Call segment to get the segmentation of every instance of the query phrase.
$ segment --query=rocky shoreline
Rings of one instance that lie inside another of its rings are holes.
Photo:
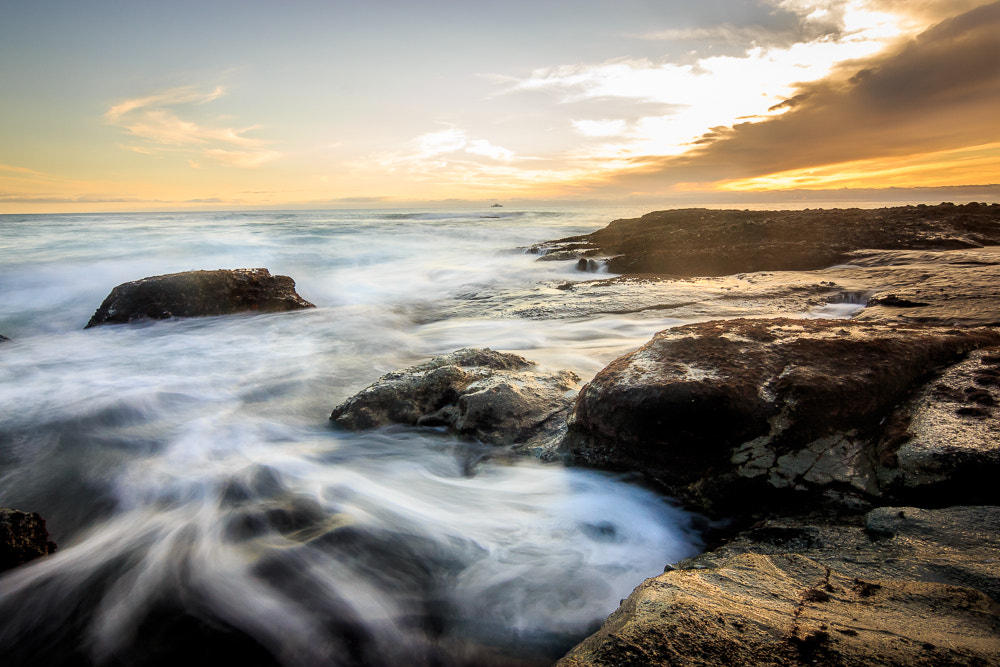
[[[643,348],[612,363],[580,392],[565,443],[577,460],[643,472],[702,511],[734,519],[709,553],[671,566],[664,574],[641,584],[601,628],[557,663],[562,666],[675,664],[984,665],[1000,663],[1000,542],[1000,492],[994,482],[1000,469],[998,305],[990,248],[954,262],[964,250],[998,243],[1000,206],[941,206],[838,212],[664,212],[616,223],[588,237],[549,244],[550,254],[577,253],[619,271],[714,272],[818,269],[875,258],[886,271],[869,285],[868,306],[851,320],[733,320],[709,322],[663,331]]]
[[[761,303],[773,294],[793,305],[857,300],[861,309],[852,319],[735,318],[700,322],[662,331],[645,346],[614,361],[580,390],[562,428],[519,432],[514,444],[531,441],[533,453],[581,465],[637,473],[708,517],[711,551],[675,565],[639,586],[601,628],[558,662],[563,667],[666,664],[985,665],[1000,663],[1000,492],[993,482],[1000,473],[1000,273],[1000,205],[940,205],[861,211],[666,211],[614,222],[599,232],[534,246],[543,261],[573,261],[583,272],[602,268],[627,275],[567,285],[559,289],[611,301],[623,290],[635,308],[682,312],[700,304],[661,302],[672,282],[716,277],[728,282],[721,298]],[[434,376],[467,373],[455,360],[443,359],[390,375],[336,409],[331,418],[349,429],[376,424],[343,418],[364,409],[364,396],[405,376],[409,394],[420,394],[439,382]],[[439,413],[459,414],[459,434],[478,434],[477,414],[496,424],[490,410],[470,409],[458,391],[438,389],[433,400],[405,423],[434,423]],[[543,396],[552,415],[565,414],[565,405]],[[497,353],[465,350],[463,356]]]
[[[501,452],[634,473],[704,516],[709,551],[676,564],[638,586],[601,628],[570,651],[557,665],[966,665],[1000,665],[1000,490],[995,484],[1000,465],[1000,204],[939,205],[868,210],[768,211],[664,211],[613,223],[595,233],[533,246],[541,261],[573,261],[581,271],[609,270],[623,275],[555,286],[563,307],[575,314],[652,311],[694,322],[659,332],[650,342],[612,362],[583,387],[571,371],[547,371],[519,355],[467,348],[387,375],[335,408],[329,418],[340,428],[363,429],[396,423],[435,428],[493,445]],[[89,324],[312,307],[294,292],[294,280],[259,269],[165,275],[116,287]],[[0,519],[14,567],[53,551],[40,517],[6,510]],[[763,303],[773,312],[816,313],[846,305],[855,311],[850,319],[755,317]],[[695,281],[707,296],[679,301],[675,285]],[[522,302],[524,313],[558,306]]]

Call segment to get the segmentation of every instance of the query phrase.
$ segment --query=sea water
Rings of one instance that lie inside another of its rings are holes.
[[[598,229],[615,217],[614,211],[485,211],[349,211],[0,216],[0,333],[12,339],[0,344],[0,505],[41,513],[59,549],[55,555],[0,576],[0,661],[4,664],[203,664],[217,660],[294,665],[547,664],[597,626],[636,585],[700,548],[690,517],[664,498],[614,475],[498,455],[497,450],[432,430],[395,426],[356,434],[337,429],[327,419],[333,407],[386,372],[467,346],[516,351],[550,369],[571,368],[585,378],[674,321],[652,317],[502,317],[477,305],[489,295],[544,291],[559,282],[583,279],[570,262],[540,262],[520,246]],[[144,322],[82,329],[113,286],[143,277],[187,270],[256,267],[295,278],[299,294],[318,306],[307,311]]]

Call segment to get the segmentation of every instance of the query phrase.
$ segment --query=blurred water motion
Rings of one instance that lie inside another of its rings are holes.
[[[533,289],[539,280],[574,279],[572,267],[510,252],[515,246],[594,229],[608,220],[609,213],[516,213],[483,222],[476,212],[408,216],[389,212],[1,217],[6,243],[0,251],[0,331],[12,338],[0,351],[0,504],[42,513],[60,549],[54,556],[0,577],[0,656],[5,664],[207,664],[223,660],[248,664],[325,665],[503,665],[548,663],[600,622],[637,583],[699,548],[688,517],[654,494],[609,475],[513,459],[502,452],[432,431],[395,427],[357,435],[339,432],[325,421],[331,407],[385,372],[466,345],[511,349],[591,375],[608,360],[664,327],[664,320],[613,318],[576,322],[477,316],[475,293]],[[321,307],[299,313],[179,320],[80,330],[107,292],[119,282],[185,269],[259,267],[296,278],[299,293]],[[449,317],[428,322],[412,315],[447,304]]]

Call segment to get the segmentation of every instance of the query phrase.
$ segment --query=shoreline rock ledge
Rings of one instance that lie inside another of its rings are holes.
[[[716,516],[750,520],[777,512],[800,516],[811,511],[858,512],[887,501],[1000,505],[1000,493],[992,480],[1000,473],[1000,454],[993,406],[1000,403],[1000,357],[985,351],[1000,345],[1000,329],[929,327],[852,321],[774,318],[709,321],[662,330],[645,346],[612,362],[581,389],[560,450],[584,465],[641,472],[696,508]]]
[[[245,312],[282,312],[316,307],[296,293],[294,280],[288,276],[273,275],[265,268],[245,269],[197,270],[149,277],[121,284],[114,288],[91,318],[85,328],[108,324],[121,324],[147,319],[156,320],[174,317],[198,317],[224,315]]]

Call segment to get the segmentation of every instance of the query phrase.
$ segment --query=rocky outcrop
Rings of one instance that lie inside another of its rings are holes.
[[[10,340],[8,337],[1,335],[0,336],[0,343],[5,342]]]
[[[1000,507],[955,507],[937,510],[884,506],[869,513],[861,524],[818,525],[805,521],[775,520],[756,525],[714,551],[677,563],[676,567],[640,585],[598,632],[582,642],[559,663],[562,667],[665,664],[704,665],[744,664],[795,665],[979,665],[996,664],[1000,654],[1000,574],[995,565],[1000,543]]]
[[[889,490],[930,480],[919,476],[909,451],[930,436],[921,436],[908,448],[908,422],[898,410],[938,370],[958,361],[974,349],[1000,345],[1000,332],[992,329],[948,329],[828,320],[779,319],[710,321],[662,331],[643,347],[612,362],[581,390],[569,420],[570,431],[561,448],[585,464],[644,472],[684,499],[715,514],[749,516],[761,510],[775,511],[784,504],[800,512],[833,502],[844,507],[862,507]],[[980,448],[964,458],[947,456],[952,476],[994,474],[998,443],[986,428]],[[975,410],[953,410],[955,420],[977,420],[985,406],[975,402]],[[961,396],[970,400],[982,396],[958,380]],[[924,419],[914,428],[933,429],[932,419]],[[983,379],[993,370],[978,370]]]
[[[56,548],[55,543],[49,540],[44,520],[36,513],[31,513],[0,507],[0,572],[22,565],[42,556],[53,553]]]
[[[859,249],[925,249],[942,250],[1000,244],[1000,205],[972,204],[963,205],[913,206],[878,209],[845,209],[790,211],[771,211],[684,209],[653,212],[636,219],[617,219],[600,231],[532,246],[531,250],[543,254],[546,259],[584,260],[581,269],[592,270],[591,259],[604,261],[612,273],[649,273],[691,276],[732,275],[740,272],[819,269],[844,262],[850,252]]]
[[[104,324],[117,324],[146,319],[154,320],[175,317],[194,317],[224,315],[242,312],[280,312],[316,307],[296,294],[294,280],[287,276],[272,276],[266,268],[205,271],[193,271],[150,277],[122,284],[114,288],[89,321],[86,328]]]
[[[565,422],[579,378],[570,371],[552,373],[533,371],[535,364],[517,355],[485,349],[466,348],[413,367],[387,374],[334,409],[330,419],[342,427],[352,430],[370,428],[396,423],[444,428],[450,432],[474,438],[488,444],[543,448],[558,440],[565,431]]]

